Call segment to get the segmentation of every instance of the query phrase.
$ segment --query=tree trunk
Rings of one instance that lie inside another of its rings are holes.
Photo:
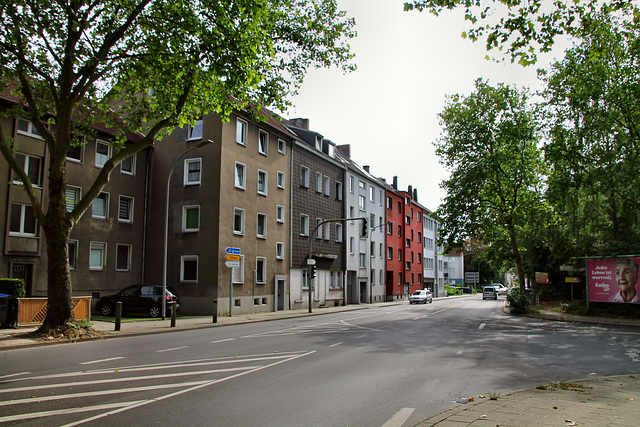
[[[522,295],[524,295],[525,289],[525,276],[524,269],[521,256],[519,252],[518,247],[516,235],[515,228],[511,220],[507,224],[507,228],[511,244],[513,257],[516,264],[516,267],[519,284],[520,291]]]
[[[75,322],[73,310],[72,288],[68,260],[68,240],[72,226],[66,207],[66,195],[65,191],[66,179],[66,168],[64,163],[58,163],[58,168],[55,161],[51,161],[49,184],[49,201],[46,224],[43,225],[47,247],[47,281],[48,301],[46,318],[38,331],[43,332],[64,328],[70,322]]]

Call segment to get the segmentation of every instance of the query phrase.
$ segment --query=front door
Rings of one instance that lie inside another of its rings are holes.
[[[28,296],[33,295],[33,264],[15,263],[11,265],[11,278],[21,279],[25,282],[26,295]]]

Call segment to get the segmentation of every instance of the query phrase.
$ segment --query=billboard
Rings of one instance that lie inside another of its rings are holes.
[[[640,257],[628,257],[624,258],[587,259],[587,278],[589,286],[589,301],[602,302],[640,303],[640,285],[638,285],[638,267],[640,264]]]

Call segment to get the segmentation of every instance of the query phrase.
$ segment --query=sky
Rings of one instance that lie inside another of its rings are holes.
[[[294,105],[284,116],[288,118],[302,117],[310,119],[310,128],[338,145],[350,144],[352,159],[360,165],[369,165],[372,175],[385,179],[389,183],[397,175],[399,189],[406,191],[409,185],[418,190],[418,202],[434,212],[446,195],[439,185],[448,175],[436,156],[434,144],[441,136],[442,130],[437,114],[443,111],[446,95],[472,93],[475,79],[481,77],[493,85],[503,83],[536,89],[540,88],[536,70],[556,57],[553,53],[540,58],[538,65],[524,68],[507,60],[501,63],[485,60],[487,53],[482,40],[475,43],[461,37],[461,32],[470,28],[461,11],[446,11],[437,17],[426,12],[403,12],[403,0],[338,0],[338,7],[356,20],[357,37],[350,42],[358,70],[345,75],[338,68],[310,70],[297,96],[291,99]]]

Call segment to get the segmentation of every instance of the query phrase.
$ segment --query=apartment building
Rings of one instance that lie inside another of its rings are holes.
[[[345,269],[344,221],[324,221],[344,218],[344,181],[346,166],[335,157],[335,145],[320,134],[309,129],[308,119],[294,119],[289,121],[288,128],[297,135],[298,139],[294,142],[291,167],[291,227],[290,302],[292,308],[300,308],[309,307],[309,300],[312,306],[341,305],[346,302],[344,273]],[[315,261],[316,277],[312,279],[311,298],[309,298],[310,286],[309,268],[308,264],[309,252]]]

